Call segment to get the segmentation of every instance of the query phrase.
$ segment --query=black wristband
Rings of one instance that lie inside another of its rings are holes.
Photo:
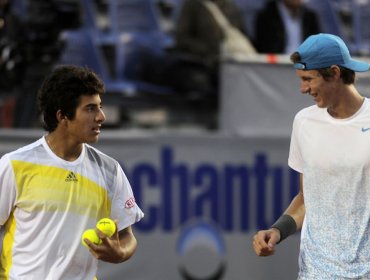
[[[278,243],[279,243],[289,236],[295,233],[297,229],[297,226],[295,221],[290,215],[284,214],[271,226],[271,228],[275,228],[279,230],[280,232],[280,239]]]

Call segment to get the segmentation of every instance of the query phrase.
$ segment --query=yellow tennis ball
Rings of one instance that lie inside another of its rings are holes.
[[[110,237],[115,233],[116,229],[116,225],[114,221],[108,218],[103,218],[97,222],[96,227],[108,237]]]
[[[87,243],[83,240],[86,239],[87,239],[93,243],[97,245],[98,245],[102,244],[102,240],[99,237],[94,229],[87,229],[83,234],[81,239],[84,246],[88,247]]]

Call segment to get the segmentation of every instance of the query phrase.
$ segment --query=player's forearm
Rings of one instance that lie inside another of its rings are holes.
[[[289,236],[293,234],[302,227],[304,217],[305,209],[304,211],[303,195],[299,194],[292,200],[292,202],[284,213],[271,227],[271,229],[277,230],[280,235],[278,242],[279,243],[285,239]]]
[[[280,234],[280,242],[282,241],[290,235],[294,234],[298,230],[302,228],[303,222],[305,215],[305,210],[303,190],[303,176],[301,173],[300,178],[300,188],[299,192],[293,199],[288,207],[284,213],[271,227],[272,228],[279,230]]]
[[[300,174],[300,187],[299,192],[294,198],[286,210],[284,214],[290,215],[295,221],[296,222],[297,230],[301,229],[305,215],[305,208],[303,190],[303,174]]]
[[[304,202],[303,193],[299,192],[292,201],[284,213],[290,216],[295,220],[297,228],[297,230],[301,229],[303,222],[305,214],[305,209]]]
[[[129,259],[134,253],[137,247],[137,241],[132,231],[131,227],[129,227],[119,232],[119,236],[120,244],[122,252],[122,257],[120,261],[118,262],[123,262]]]

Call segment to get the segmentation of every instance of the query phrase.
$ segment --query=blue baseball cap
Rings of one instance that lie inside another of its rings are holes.
[[[309,36],[296,50],[301,56],[301,61],[294,64],[294,68],[304,70],[314,70],[329,67],[333,65],[337,65],[357,72],[364,72],[369,70],[369,63],[364,62],[352,59],[349,52],[348,48],[340,37],[330,34],[319,33],[319,34]]]

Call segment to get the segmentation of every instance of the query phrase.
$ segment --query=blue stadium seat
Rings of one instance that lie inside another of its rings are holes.
[[[81,0],[83,9],[82,8],[83,14],[83,24],[85,28],[96,30],[98,29],[97,22],[98,13],[97,12],[96,7],[93,2],[95,1],[87,0]]]
[[[153,1],[149,0],[109,0],[109,8],[108,8],[112,31],[120,33],[123,32],[155,32],[159,30],[158,15],[154,5]]]
[[[342,36],[342,34],[340,26],[340,20],[333,5],[333,1],[329,0],[307,0],[306,5],[318,13],[323,30],[324,33],[330,33],[335,35]]]
[[[259,1],[253,0],[233,0],[235,3],[241,10],[244,16],[245,23],[246,29],[250,38],[254,38],[254,25],[255,17],[258,11],[259,10],[263,7],[268,0],[257,0]]]
[[[92,3],[88,0],[83,0],[84,12],[84,23],[83,27],[77,30],[66,31],[63,33],[66,44],[66,48],[60,60],[64,64],[71,63],[79,65],[84,65],[88,66],[98,73],[104,81],[106,85],[107,91],[119,92],[130,95],[136,95],[142,93],[166,95],[172,93],[171,88],[146,81],[143,77],[144,67],[148,66],[146,59],[160,58],[165,53],[165,46],[169,35],[160,30],[156,17],[151,9],[154,8],[153,4],[151,0],[108,0],[108,11],[110,26],[107,30],[100,30],[95,22],[96,12]]]
[[[102,64],[96,52],[96,50],[92,43],[88,29],[84,28],[80,28],[80,29],[68,31],[63,32],[62,37],[66,44],[59,63],[64,64],[68,64],[85,65],[89,67],[99,74],[103,79],[107,79],[107,71],[103,70]]]
[[[159,57],[164,54],[166,48],[173,43],[173,39],[161,29],[159,21],[159,16],[156,4],[153,0],[108,0],[108,14],[110,22],[110,28],[107,34],[96,34],[97,38],[98,44],[110,44],[114,47],[115,55],[115,63],[114,70],[115,74],[118,79],[127,79],[135,83],[139,90],[147,91],[155,93],[168,93],[170,90],[166,87],[157,86],[153,84],[143,81],[140,76],[140,72],[145,66],[146,61],[143,61],[147,58]]]
[[[13,0],[12,6],[12,10],[23,19],[27,18],[26,17],[26,0]]]
[[[370,1],[338,0],[309,0],[308,5],[319,13],[324,28],[324,32],[335,34],[341,36],[348,46],[351,52],[357,55],[370,55],[370,29],[367,27],[370,26]],[[345,13],[346,19],[342,18]]]
[[[108,0],[108,14],[110,22],[110,33],[114,36],[120,37],[123,34],[142,34],[150,39],[151,39],[153,47],[158,48],[164,48],[172,44],[172,39],[170,35],[165,33],[161,28],[160,23],[160,16],[155,1],[151,0]]]
[[[130,95],[134,94],[137,90],[136,86],[131,82],[122,78],[117,80],[109,69],[108,61],[104,56],[102,51],[96,43],[96,37],[94,32],[86,28],[79,28],[81,29],[67,31],[63,32],[63,39],[66,45],[58,64],[70,64],[86,66],[93,70],[104,80],[107,91],[110,91],[126,93]]]
[[[305,3],[306,5],[317,12],[320,18],[323,27],[323,31],[331,34],[341,35],[340,25],[338,16],[333,6],[333,1],[329,0],[306,0]],[[237,5],[242,11],[244,15],[245,20],[248,33],[252,39],[254,36],[254,23],[255,17],[257,13],[265,4],[269,0],[262,0],[258,1],[254,0],[234,0]]]
[[[351,1],[352,19],[352,28],[351,30],[353,34],[353,49],[359,54],[370,55],[370,28],[369,30],[370,22],[370,1]]]

